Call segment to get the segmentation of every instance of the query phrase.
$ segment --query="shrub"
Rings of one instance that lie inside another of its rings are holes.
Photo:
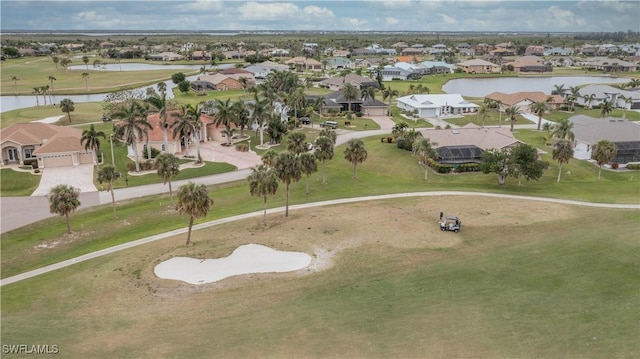
[[[25,166],[32,166],[33,169],[38,168],[38,166],[37,159],[26,159],[22,161]]]
[[[619,163],[615,162],[612,162],[611,164],[611,168],[614,169],[618,169],[619,167]]]
[[[453,166],[449,164],[442,164],[433,159],[429,158],[428,161],[429,166],[435,170],[439,173],[449,173],[453,170]]]
[[[633,164],[627,164],[626,167],[627,169],[632,170],[640,170],[640,163],[635,163]]]
[[[37,174],[41,172],[39,169],[35,169],[34,172],[35,173]]]
[[[235,149],[238,151],[243,152],[248,152],[249,150],[249,145],[246,143],[239,143],[235,145]]]
[[[455,168],[455,172],[463,173],[464,172],[474,172],[479,170],[479,164],[477,163],[465,163],[459,165]]]
[[[356,117],[362,117],[363,115],[363,113],[359,111],[355,113]]]
[[[402,149],[404,149],[406,141],[404,138],[397,138],[396,142],[397,148]]]
[[[160,152],[158,149],[151,147],[151,156],[152,158],[156,158],[160,153]],[[147,147],[145,146],[142,153],[143,158],[148,158],[148,156]]]

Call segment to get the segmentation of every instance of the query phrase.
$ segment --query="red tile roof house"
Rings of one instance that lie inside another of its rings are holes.
[[[82,164],[97,164],[97,156],[93,150],[86,150],[81,143],[82,130],[73,128],[34,122],[14,124],[0,131],[0,164],[23,164],[37,161],[39,168],[71,166]]]
[[[564,98],[560,95],[549,95],[542,92],[520,92],[511,94],[507,94],[499,92],[494,92],[485,97],[493,101],[499,101],[501,108],[504,111],[507,107],[515,106],[522,111],[532,113],[531,106],[536,102],[546,102],[550,97],[551,99],[548,103],[549,108],[555,110],[559,110],[564,103]]]
[[[493,149],[501,150],[515,146],[521,142],[515,138],[508,128],[480,127],[472,123],[463,127],[451,129],[429,129],[420,131],[424,138],[428,138],[438,154],[438,162],[456,165],[463,163],[480,162],[481,153],[486,150]]]
[[[298,56],[288,60],[284,62],[285,64],[291,66],[289,67],[295,68],[299,67],[304,70],[322,71],[323,67],[322,63],[312,58],[307,58],[302,56]]]

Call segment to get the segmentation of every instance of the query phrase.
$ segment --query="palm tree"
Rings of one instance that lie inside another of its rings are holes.
[[[542,117],[549,109],[548,103],[545,101],[540,101],[532,104],[531,108],[533,113],[535,113],[538,117],[537,129],[538,131],[541,129]]]
[[[505,110],[505,114],[510,117],[510,131],[513,132],[514,125],[516,121],[516,116],[521,114],[522,112],[519,107],[518,107],[514,105],[511,106]]]
[[[49,74],[48,79],[51,84],[51,93],[54,93],[53,83],[57,80],[56,77],[50,75]]]
[[[552,158],[558,162],[559,169],[558,173],[557,182],[559,184],[562,171],[562,163],[568,163],[573,156],[574,151],[573,146],[571,141],[567,139],[561,139],[555,142],[552,154]]]
[[[350,114],[351,110],[351,105],[352,101],[356,100],[358,95],[358,89],[353,84],[349,83],[348,83],[346,84],[345,84],[341,92],[343,97],[348,103],[347,113]]]
[[[171,116],[178,119],[173,122],[171,126],[173,129],[173,138],[182,138],[185,145],[186,152],[186,156],[189,157],[189,140],[191,136],[195,131],[193,124],[192,117],[192,109],[190,105],[181,105],[179,113],[172,113]]]
[[[482,126],[483,128],[485,124],[485,120],[488,114],[489,108],[488,104],[484,103],[480,105],[477,112],[477,116],[481,116],[482,120]]]
[[[66,217],[67,234],[71,234],[70,214],[81,205],[79,198],[80,190],[70,186],[61,184],[52,188],[48,195],[50,213],[59,214]]]
[[[52,60],[54,63],[56,67],[56,69],[58,68],[58,64],[60,60],[61,59],[57,56],[52,56]]]
[[[592,102],[596,99],[596,95],[597,94],[593,93],[592,94],[584,96],[586,106],[591,109],[592,107]]]
[[[61,67],[62,66],[66,71],[68,67],[72,62],[73,61],[67,58],[64,58],[60,60]]]
[[[318,96],[315,100],[313,106],[314,108],[318,110],[318,113],[320,117],[322,117],[323,107],[326,103],[326,98],[322,96]]]
[[[324,128],[319,132],[318,136],[321,137],[326,137],[330,139],[332,145],[335,145],[337,140],[337,133],[329,128]]]
[[[393,126],[392,131],[392,135],[396,138],[405,136],[404,135],[409,126],[406,122],[398,122]]]
[[[259,165],[252,168],[252,173],[248,176],[248,180],[250,188],[250,192],[252,196],[259,196],[263,197],[264,209],[263,221],[265,228],[267,225],[267,218],[266,214],[267,208],[267,199],[269,195],[275,195],[278,187],[278,179],[273,169],[266,165]]]
[[[17,94],[17,81],[20,80],[17,76],[11,76],[11,81],[15,82],[14,83],[14,94]]]
[[[287,146],[287,150],[293,153],[297,156],[307,151],[306,138],[305,133],[301,132],[294,132],[289,136]]]
[[[413,156],[417,158],[419,163],[425,167],[425,180],[428,180],[428,159],[436,157],[436,150],[432,147],[438,144],[434,143],[432,144],[428,138],[421,138],[414,141],[412,146],[412,150]]]
[[[393,97],[397,97],[399,94],[400,93],[396,90],[391,89],[391,87],[390,86],[384,89],[383,90],[383,100],[389,98],[388,113],[390,113],[391,109],[391,102]]]
[[[592,159],[596,160],[599,167],[598,176],[599,181],[601,177],[601,170],[603,165],[612,161],[616,157],[617,153],[617,149],[616,145],[612,142],[608,140],[600,140],[593,146],[592,151]]]
[[[240,128],[240,136],[244,138],[244,130],[248,125],[250,121],[249,110],[246,105],[244,101],[239,101],[234,103],[232,107],[233,107],[234,117],[232,121],[236,126]]]
[[[89,130],[83,130],[81,140],[81,144],[84,145],[85,150],[92,150],[96,155],[100,149],[100,142],[99,138],[101,137],[106,140],[106,134],[102,131],[96,131],[94,124],[91,124]]]
[[[260,146],[263,146],[264,142],[264,125],[266,121],[268,108],[268,104],[267,99],[259,99],[257,94],[254,94],[254,102],[249,104],[251,112],[251,120],[258,125],[260,136]]]
[[[108,186],[108,189],[111,193],[112,202],[113,218],[116,218],[116,213],[115,198],[113,188],[113,182],[121,177],[121,173],[117,171],[114,166],[107,165],[98,170],[97,179],[100,184],[106,182]]]
[[[318,160],[322,161],[322,185],[326,184],[325,161],[333,158],[334,154],[334,144],[330,137],[324,136],[319,136],[315,141],[315,156]]]
[[[170,198],[171,202],[173,202],[172,191],[172,178],[178,175],[180,171],[179,167],[180,165],[178,157],[172,154],[168,153],[162,153],[156,157],[157,173],[159,177],[163,179],[163,184],[169,184]]]
[[[72,121],[70,116],[70,112],[72,112],[75,110],[74,103],[71,99],[65,98],[60,103],[60,107],[61,111],[67,114],[70,124]]]
[[[190,181],[185,185],[181,186],[177,195],[177,204],[176,208],[180,214],[187,213],[190,217],[186,245],[191,244],[190,240],[194,219],[200,217],[205,217],[213,204],[213,200],[209,196],[207,187],[204,184],[198,185]]]
[[[275,161],[274,168],[276,176],[285,184],[286,190],[286,202],[285,217],[288,217],[290,186],[291,182],[296,182],[300,180],[302,172],[300,163],[293,153],[285,151],[279,154]]]
[[[353,174],[352,178],[357,178],[357,164],[364,162],[367,158],[368,153],[367,152],[364,143],[361,139],[357,139],[353,138],[347,142],[347,146],[344,152],[344,158],[352,164],[353,168]]]
[[[129,104],[122,104],[112,115],[112,117],[122,119],[121,130],[122,138],[128,145],[132,146],[134,157],[136,172],[140,172],[139,160],[137,146],[137,141],[145,137],[152,128],[146,118],[144,109],[138,101],[134,100],[129,100]]]
[[[262,156],[262,163],[266,166],[272,168],[275,166],[275,162],[278,156],[278,152],[273,149],[268,149]]]
[[[161,90],[161,92],[159,95],[155,93],[147,98],[146,100],[159,114],[162,129],[163,133],[163,152],[166,152],[168,148],[168,130],[169,126],[168,119],[168,107],[169,103],[166,97],[166,92]],[[166,85],[163,81],[158,84],[159,88],[161,83],[166,89]]]
[[[562,84],[558,85],[554,85],[554,90],[552,90],[551,94],[553,95],[555,94],[560,95],[564,95],[565,90],[564,85],[565,84]]]
[[[217,100],[215,106],[216,112],[214,116],[214,124],[217,126],[221,125],[221,124],[225,126],[225,131],[227,139],[227,144],[231,145],[231,139],[233,131],[231,125],[235,117],[234,108],[230,101],[229,97],[224,103],[222,100]]]
[[[558,139],[567,139],[573,141],[575,137],[572,131],[573,123],[568,121],[568,119],[561,119],[553,126],[552,137]]]
[[[41,87],[34,87],[32,93],[33,94],[35,95],[36,99],[36,106],[39,106],[39,95],[41,91]]]
[[[82,60],[85,64],[87,71],[88,69],[89,57],[85,55],[85,56],[82,57]]]
[[[375,100],[376,92],[376,88],[372,86],[368,86],[361,90],[361,94],[363,102],[365,102],[370,99],[373,100]]]
[[[629,82],[625,84],[625,88],[635,88],[640,87],[640,79],[636,78],[632,79],[631,78]]]
[[[309,178],[311,174],[317,171],[317,163],[316,159],[314,155],[310,153],[302,153],[299,157],[302,172],[306,175],[306,194],[309,195]]]
[[[633,101],[633,97],[632,96],[628,96],[620,95],[619,97],[624,100],[624,104],[622,108],[623,112],[623,118],[626,119],[626,110],[628,109],[627,107],[631,108],[630,107],[629,105],[631,105]]]
[[[607,101],[605,101],[600,104],[601,112],[600,114],[602,119],[603,118],[605,117],[613,111],[613,108],[611,102]]]
[[[85,87],[88,92],[88,79],[90,75],[88,72],[84,72],[83,71],[82,76],[85,82]]]
[[[202,111],[199,105],[192,106],[188,104],[189,117],[188,117],[191,122],[192,127],[195,138],[196,146],[197,158],[196,163],[198,164],[202,163],[202,159],[200,151],[200,147],[201,137],[202,128],[205,126],[201,118],[201,113]]]

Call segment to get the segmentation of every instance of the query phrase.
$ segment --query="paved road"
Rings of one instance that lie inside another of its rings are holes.
[[[613,204],[593,203],[559,199],[486,193],[450,191],[439,191],[435,192],[415,192],[372,196],[338,199],[290,206],[289,210],[293,210],[365,201],[423,196],[465,196],[494,197],[557,203],[591,207],[626,209],[640,209],[640,204]],[[151,236],[94,252],[17,275],[0,280],[0,287],[9,284],[30,278],[78,263],[123,250],[159,240],[187,232],[188,228],[182,228],[160,234]],[[263,215],[263,211],[257,211],[203,223],[193,227],[194,230],[206,228],[243,219],[255,217]],[[284,212],[285,206],[266,210],[270,214]]]

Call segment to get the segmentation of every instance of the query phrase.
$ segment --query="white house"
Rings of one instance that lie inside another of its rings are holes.
[[[623,164],[640,161],[640,126],[624,119],[610,117],[606,118],[594,118],[583,115],[575,115],[568,120],[574,125],[572,131],[575,137],[575,146],[574,157],[579,159],[586,160],[590,159],[592,151],[594,145],[601,140],[608,140],[614,143],[617,148],[617,156],[611,161]]]
[[[416,94],[397,98],[397,107],[408,112],[413,112],[417,110],[418,117],[423,118],[459,115],[470,113],[474,113],[478,111],[479,106],[471,102],[466,100],[459,94]]]

